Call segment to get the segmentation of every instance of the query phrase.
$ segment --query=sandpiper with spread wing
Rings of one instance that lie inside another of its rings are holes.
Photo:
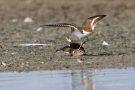
[[[98,15],[90,17],[81,25],[83,26],[79,26],[75,24],[64,23],[50,24],[46,25],[42,25],[41,27],[45,26],[56,27],[67,27],[71,28],[71,34],[73,34],[79,38],[80,39],[84,37],[89,35],[89,34],[94,32],[95,30],[94,29],[96,25],[98,22],[99,21],[105,17],[107,15]]]

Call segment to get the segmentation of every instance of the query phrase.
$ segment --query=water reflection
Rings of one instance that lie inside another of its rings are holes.
[[[135,69],[131,68],[127,68],[129,69],[104,69],[98,70],[100,69],[79,70],[70,70],[64,71],[58,70],[60,71],[43,71],[25,72],[20,72],[22,73],[14,72],[4,73],[0,73],[0,90],[134,90],[135,86]]]
[[[93,72],[92,80],[93,80],[97,89],[98,90],[134,90],[135,86],[135,69],[131,68],[127,68],[129,69],[110,69],[96,70],[96,72]]]
[[[90,72],[88,73],[88,71],[82,71],[81,75],[82,83],[82,84],[85,88],[85,90],[96,90],[95,87],[95,85],[91,77],[93,77],[88,75],[91,74],[89,75],[92,75],[92,73],[90,74]]]

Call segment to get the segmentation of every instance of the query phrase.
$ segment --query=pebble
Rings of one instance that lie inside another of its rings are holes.
[[[44,64],[44,62],[41,62],[41,64]]]
[[[79,63],[83,63],[84,62],[80,59],[77,59],[78,64]]]
[[[110,44],[107,43],[109,42],[103,41],[102,43],[102,47],[108,47]]]
[[[4,62],[0,63],[5,67],[8,65]]]
[[[24,20],[25,23],[32,23],[33,21],[31,17],[26,17]]]
[[[38,31],[38,32],[43,30],[42,26],[41,28],[40,26],[39,29],[38,27],[36,31]]]
[[[18,20],[14,18],[10,20],[12,21],[10,22],[16,23]]]

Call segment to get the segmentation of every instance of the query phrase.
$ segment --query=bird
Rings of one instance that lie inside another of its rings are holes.
[[[85,54],[85,51],[83,47],[81,45],[81,48],[75,49],[72,50],[71,55],[74,56],[81,56]]]
[[[98,22],[99,21],[105,17],[107,15],[97,15],[87,18],[81,26],[79,26],[75,24],[64,23],[50,24],[42,25],[41,27],[47,26],[50,27],[67,27],[71,28],[71,34],[72,34],[80,39],[89,35],[89,34],[94,32],[95,31],[95,27]]]
[[[70,44],[61,48],[56,50],[57,51],[55,52],[60,51],[62,50],[66,55],[75,56],[81,56],[85,54],[85,50],[83,46],[83,44],[86,42],[80,43],[82,44],[71,42],[70,43]]]

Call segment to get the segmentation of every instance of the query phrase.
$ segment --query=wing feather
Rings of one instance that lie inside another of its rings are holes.
[[[99,21],[107,15],[97,15],[95,16],[89,17],[82,25],[83,28],[87,30],[91,29],[94,30],[94,28],[98,21]]]
[[[78,26],[74,24],[62,23],[58,23],[56,24],[52,24],[42,25],[41,27],[47,26],[52,27],[70,27],[72,31],[73,30],[80,30],[78,31],[82,32]]]

